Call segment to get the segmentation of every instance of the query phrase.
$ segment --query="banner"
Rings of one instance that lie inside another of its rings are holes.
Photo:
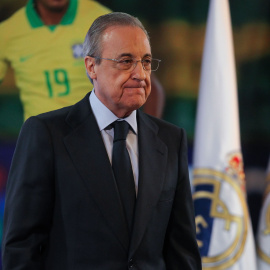
[[[246,201],[245,178],[240,143],[238,107],[236,77],[229,5],[227,0],[211,0],[209,8],[203,58],[196,120],[193,167],[193,185],[194,191],[193,196],[195,208],[196,219],[197,239],[200,250],[204,270],[218,270],[222,269],[239,270],[256,270],[256,259],[253,235]]]
[[[264,197],[263,204],[258,225],[257,243],[258,265],[258,270],[270,270],[270,158],[267,170],[266,187]]]

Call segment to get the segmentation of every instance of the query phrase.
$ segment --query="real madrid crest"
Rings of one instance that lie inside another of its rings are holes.
[[[258,235],[258,241],[257,252],[261,260],[268,265],[270,265],[270,245],[269,247],[270,239],[270,172],[267,177],[267,186],[264,197],[264,201],[261,213],[259,222]]]
[[[245,199],[243,165],[241,153],[235,153],[228,156],[223,171],[211,170],[213,169],[199,168],[194,170],[193,184],[194,188],[193,198],[195,207],[197,240],[200,250],[204,270],[225,269],[234,264],[240,257],[243,251],[247,237],[248,221],[248,212]]]

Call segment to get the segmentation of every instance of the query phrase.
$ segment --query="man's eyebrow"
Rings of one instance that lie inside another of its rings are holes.
[[[148,53],[146,54],[145,54],[143,58],[148,57],[152,57],[152,55]]]
[[[125,57],[129,57],[134,58],[134,55],[130,53],[123,53],[119,55],[118,58]],[[152,57],[152,55],[148,53],[146,54],[141,58],[149,57]]]
[[[119,58],[124,57],[133,57],[133,55],[129,53],[123,53],[118,56]]]

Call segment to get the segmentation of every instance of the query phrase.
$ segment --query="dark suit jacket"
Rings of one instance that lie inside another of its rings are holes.
[[[75,105],[28,119],[23,126],[18,140],[7,185],[3,242],[3,270],[19,269],[34,270],[44,269],[49,270],[122,270],[130,268],[144,270],[174,270],[201,269],[201,262],[196,240],[193,207],[188,174],[186,144],[186,137],[182,129],[138,111],[137,115],[139,151],[139,184],[133,233],[130,239],[111,165],[98,127],[90,106],[89,95]]]

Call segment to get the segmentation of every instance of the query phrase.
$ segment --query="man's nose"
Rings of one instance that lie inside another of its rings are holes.
[[[132,79],[143,80],[145,80],[146,76],[146,72],[148,72],[144,70],[143,63],[141,61],[137,61],[137,63],[132,73]]]

